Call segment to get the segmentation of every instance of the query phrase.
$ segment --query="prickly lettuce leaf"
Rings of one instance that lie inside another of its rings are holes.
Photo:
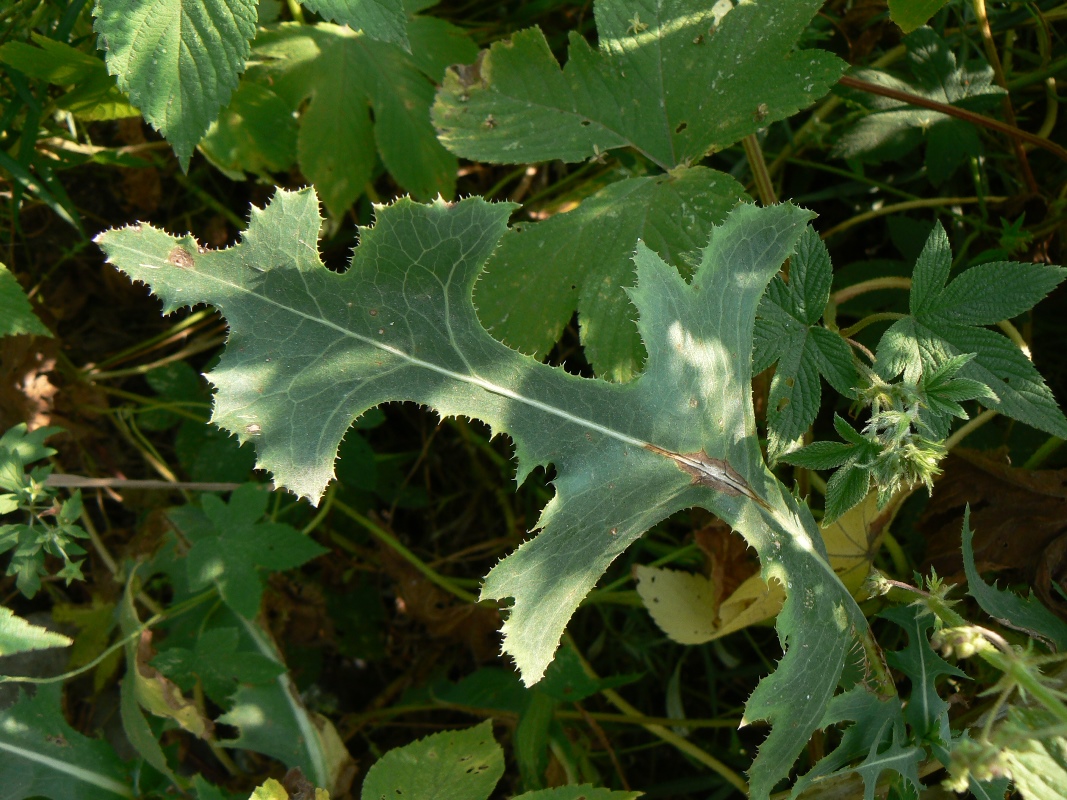
[[[364,229],[350,269],[340,276],[323,268],[315,242],[322,221],[311,189],[293,193],[280,191],[264,210],[254,210],[242,243],[223,252],[202,251],[191,237],[177,238],[145,225],[110,231],[98,238],[110,261],[163,299],[166,312],[201,301],[217,307],[231,326],[226,352],[209,378],[217,389],[212,421],[257,446],[260,466],[273,472],[277,483],[317,501],[331,478],[338,444],[353,420],[380,403],[401,400],[423,403],[444,415],[465,415],[481,419],[514,441],[520,482],[535,466],[554,464],[556,493],[537,523],[540,532],[488,573],[482,597],[513,600],[503,640],[528,685],[541,679],[572,613],[614,558],[652,525],[680,509],[698,505],[710,509],[742,533],[762,558],[765,579],[777,579],[789,596],[777,623],[786,652],[777,672],[759,685],[747,705],[747,720],[767,719],[774,726],[753,768],[753,797],[764,797],[789,770],[834,693],[848,647],[866,622],[829,565],[815,523],[766,469],[759,449],[750,394],[750,352],[756,307],[769,280],[793,250],[811,214],[788,204],[762,208],[741,204],[712,235],[690,284],[643,244],[636,252],[636,286],[631,292],[649,359],[643,374],[625,386],[575,377],[508,348],[490,336],[478,321],[470,296],[481,267],[503,234],[512,206],[475,199],[421,205],[405,199],[379,209],[374,228]]]
[[[257,0],[96,0],[93,13],[99,48],[104,51],[108,72],[116,77],[118,86],[149,122],[172,146],[183,168],[187,169],[193,150],[233,94],[250,51],[250,40],[256,35]]]

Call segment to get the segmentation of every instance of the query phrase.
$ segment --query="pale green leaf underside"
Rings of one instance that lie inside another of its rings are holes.
[[[463,157],[498,163],[520,163],[550,160],[580,161],[612,148],[632,145],[665,169],[697,160],[813,103],[838,79],[846,65],[833,55],[817,50],[791,52],[801,32],[822,4],[819,0],[760,0],[739,5],[717,21],[711,4],[702,0],[602,0],[595,5],[599,50],[595,50],[576,33],[571,36],[568,62],[562,71],[539,29],[524,30],[490,48],[476,66],[449,71],[434,107],[434,119],[444,145]]]
[[[0,727],[0,772],[4,777],[0,798],[15,800],[28,797],[45,797],[54,800],[112,800],[135,797],[124,768],[109,743],[88,738],[70,727],[65,720],[61,708],[61,687],[58,683],[39,685],[33,698],[23,695],[13,707],[4,710]]]
[[[408,49],[407,20],[403,0],[301,0],[302,5],[325,18],[342,25],[347,25],[355,30],[360,30],[370,37],[402,46]]]
[[[656,177],[632,178],[608,185],[570,212],[558,214],[541,223],[517,225],[505,234],[476,287],[475,303],[481,320],[494,336],[521,351],[541,358],[549,352],[577,310],[585,355],[598,375],[615,381],[627,381],[639,371],[645,355],[636,326],[636,313],[624,289],[634,283],[633,253],[639,239],[676,267],[685,267],[684,254],[697,254],[706,244],[711,230],[744,195],[743,187],[727,174],[696,166]]]
[[[392,800],[398,797],[426,800],[487,800],[504,772],[503,750],[493,738],[492,721],[488,720],[467,730],[441,732],[388,752],[368,770],[361,794],[362,800]]]
[[[380,402],[418,401],[444,414],[475,417],[513,438],[521,481],[534,466],[554,464],[556,493],[539,520],[540,532],[489,572],[482,597],[515,600],[504,628],[504,644],[528,684],[540,679],[574,610],[612,561],[649,527],[680,509],[698,505],[711,509],[741,532],[761,555],[765,577],[779,580],[791,595],[778,620],[787,649],[778,671],[759,685],[748,706],[747,719],[768,719],[774,726],[754,768],[754,796],[763,798],[806,743],[837,683],[846,648],[865,620],[826,562],[815,523],[768,472],[759,451],[749,389],[752,328],[759,296],[798,240],[811,214],[787,204],[768,208],[740,205],[713,234],[691,284],[643,244],[636,254],[637,287],[631,292],[649,359],[644,374],[624,386],[579,378],[515,352],[491,337],[478,321],[470,296],[479,271],[505,230],[511,206],[475,199],[421,206],[406,199],[379,209],[375,227],[364,230],[350,270],[341,276],[326,270],[317,256],[316,237],[321,223],[314,191],[279,192],[266,210],[255,210],[241,244],[225,251],[201,252],[192,238],[179,239],[147,226],[111,231],[98,238],[110,261],[162,297],[166,311],[204,301],[218,308],[231,325],[226,351],[209,377],[217,389],[213,421],[256,445],[260,466],[273,472],[278,483],[316,500],[330,479],[337,446],[353,419]],[[759,501],[700,484],[652,448],[725,460]]]
[[[315,25],[283,24],[260,33],[255,45],[255,56],[264,62],[250,71],[249,78],[264,82],[295,111],[302,109],[296,148],[302,173],[318,187],[330,212],[341,215],[366,188],[380,152],[383,163],[397,181],[418,199],[428,199],[437,195],[451,196],[455,188],[456,159],[439,144],[429,119],[429,109],[435,91],[431,80],[419,69],[411,55],[392,45],[340,26],[324,23]],[[454,37],[441,43],[450,53],[458,47]]]
[[[94,10],[94,27],[109,70],[148,122],[166,138],[185,170],[196,146],[231,97],[248,56],[257,21],[257,0],[97,0]]]
[[[29,299],[15,277],[4,265],[0,263],[0,336],[27,334],[46,336],[53,335],[34,313]]]
[[[72,640],[64,635],[33,624],[22,618],[15,615],[11,609],[0,607],[0,657],[22,652],[57,647],[65,647],[72,644]]]

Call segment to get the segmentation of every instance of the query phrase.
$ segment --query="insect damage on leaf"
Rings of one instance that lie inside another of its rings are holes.
[[[753,491],[741,475],[734,470],[727,461],[711,457],[704,451],[685,454],[674,453],[651,444],[644,444],[645,448],[674,461],[681,470],[692,476],[694,484],[704,486],[732,497],[744,496],[752,500],[765,509],[770,510],[769,504]]]

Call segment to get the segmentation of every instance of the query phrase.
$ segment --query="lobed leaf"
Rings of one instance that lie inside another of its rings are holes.
[[[792,500],[762,462],[750,396],[750,345],[758,298],[797,242],[811,214],[787,204],[764,208],[739,205],[713,233],[690,285],[643,244],[636,253],[637,287],[631,291],[649,360],[643,375],[624,386],[575,377],[509,349],[488,334],[478,320],[470,297],[479,271],[504,231],[511,206],[476,199],[420,205],[406,199],[378,209],[376,224],[363,232],[350,269],[341,276],[324,269],[314,246],[321,223],[314,191],[279,192],[265,210],[255,209],[242,243],[225,251],[203,251],[191,237],[175,238],[146,225],[108,232],[97,238],[111,261],[162,298],[166,312],[199,301],[217,306],[231,325],[226,351],[209,378],[217,388],[213,421],[256,446],[261,467],[272,470],[278,483],[317,501],[331,477],[338,444],[353,420],[380,403],[409,399],[448,415],[475,416],[514,440],[520,482],[536,465],[556,465],[556,494],[538,520],[539,533],[488,573],[482,598],[515,600],[504,628],[504,649],[513,656],[527,685],[541,678],[572,613],[613,559],[654,523],[694,504],[709,508],[743,534],[761,556],[765,580],[777,579],[789,596],[777,622],[786,652],[777,673],[761,683],[747,705],[747,720],[766,719],[774,726],[753,767],[753,796],[763,798],[789,770],[833,694],[850,641],[866,627],[864,617],[829,565],[811,514]],[[811,688],[803,695],[791,688],[799,683]]]

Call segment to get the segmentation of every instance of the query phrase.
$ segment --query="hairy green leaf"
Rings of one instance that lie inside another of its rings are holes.
[[[364,783],[361,796],[363,800],[377,800],[381,798],[416,797],[428,800],[487,800],[504,772],[503,751],[493,738],[491,719],[476,726],[460,731],[447,731],[431,735],[411,744],[389,751],[370,768]]]
[[[29,334],[52,337],[51,333],[33,311],[30,301],[16,278],[4,265],[0,262],[0,337],[21,334]]]
[[[841,136],[834,148],[834,155],[876,163],[897,160],[926,142],[926,169],[932,183],[939,185],[970,157],[978,156],[983,151],[977,131],[972,124],[929,109],[912,106],[899,101],[865,92],[844,89],[843,94],[873,111],[858,121]],[[863,80],[949,105],[955,105],[974,111],[982,110],[998,104],[1005,91],[993,83],[993,70],[985,63],[960,66],[945,41],[930,28],[920,28],[905,38],[910,77],[873,69],[854,70],[854,76]]]
[[[903,372],[905,380],[917,382],[923,374],[960,355],[974,353],[975,357],[958,371],[959,377],[983,383],[998,399],[986,398],[984,402],[1006,415],[1057,436],[1067,437],[1067,420],[1034,365],[1020,349],[1005,336],[980,327],[1027,310],[1067,277],[1067,269],[1041,264],[1002,263],[971,268],[947,283],[951,266],[951,250],[943,227],[936,225],[916,263],[910,300],[911,315],[894,323],[884,334],[877,348],[877,369],[888,378]]]
[[[769,433],[768,456],[772,463],[812,425],[821,403],[820,374],[843,396],[853,396],[859,380],[848,344],[838,335],[818,325],[829,298],[832,279],[832,270],[828,251],[816,232],[809,227],[791,260],[788,282],[779,274],[772,281],[759,307],[753,352],[753,370],[758,373],[777,361],[778,367],[771,382],[767,411]]]
[[[1043,605],[1034,595],[1024,599],[1008,590],[1001,590],[984,582],[978,572],[974,562],[973,543],[973,533],[969,525],[969,504],[965,511],[962,532],[962,553],[968,592],[985,612],[1003,624],[1042,640],[1060,652],[1067,650],[1067,624]]]
[[[0,800],[19,800],[30,797],[44,797],[53,800],[114,800],[118,798],[134,798],[127,771],[113,749],[105,742],[88,738],[70,727],[62,715],[61,685],[52,683],[39,685],[33,697],[22,695],[17,703],[0,714],[0,772],[4,777],[0,790]]]
[[[67,636],[33,624],[15,614],[11,609],[0,607],[0,657],[16,653],[49,648],[69,646],[74,642]]]
[[[561,70],[539,28],[522,31],[488,49],[475,66],[450,70],[433,109],[434,121],[446,146],[460,156],[497,163],[521,163],[551,160],[582,161],[613,148],[632,146],[666,170],[695,161],[807,106],[827,92],[846,66],[832,54],[816,50],[792,51],[796,41],[821,3],[815,0],[784,3],[762,0],[742,4],[723,15],[701,0],[605,0],[595,5],[599,49],[595,50],[577,34],[571,34],[568,64]]]
[[[686,257],[696,255],[706,244],[713,225],[721,222],[738,201],[746,197],[742,186],[726,174],[696,166],[655,177],[632,178],[608,185],[570,212],[554,216],[541,223],[517,224],[505,234],[476,287],[475,302],[481,320],[496,337],[521,351],[541,358],[549,352],[577,310],[585,355],[599,376],[616,381],[629,381],[639,370],[644,357],[633,308],[624,288],[633,284],[633,253],[639,239],[666,261],[687,271]]]
[[[94,27],[110,73],[117,78],[119,88],[127,94],[146,120],[170,142],[183,168],[187,169],[193,150],[228,101],[244,68],[257,23],[257,0],[95,0]]]
[[[350,269],[341,276],[323,268],[314,244],[321,224],[313,191],[279,192],[266,210],[255,210],[241,244],[223,251],[203,253],[191,236],[179,239],[145,225],[109,232],[98,238],[109,259],[135,279],[148,282],[169,311],[194,302],[211,302],[232,326],[227,349],[210,377],[217,389],[213,421],[258,446],[259,464],[296,493],[318,500],[330,478],[339,440],[355,418],[379,403],[411,399],[445,414],[477,417],[514,440],[520,481],[537,465],[556,465],[556,493],[539,520],[540,533],[491,570],[482,589],[485,599],[514,598],[503,641],[529,685],[541,677],[574,610],[610,563],[652,524],[694,504],[711,509],[743,534],[764,560],[764,577],[779,580],[790,596],[778,619],[786,653],[777,672],[758,686],[747,706],[747,720],[767,719],[775,725],[754,766],[753,796],[765,797],[776,780],[786,774],[834,692],[849,642],[866,630],[863,616],[828,564],[816,525],[767,470],[759,449],[750,395],[750,342],[759,297],[803,232],[809,213],[787,204],[764,208],[741,204],[713,234],[690,285],[646,246],[636,251],[637,287],[631,291],[649,358],[644,374],[624,386],[579,378],[511,350],[491,337],[478,322],[470,296],[480,268],[505,229],[511,205],[490,205],[478,198],[423,206],[405,199],[379,210],[375,227],[364,230]]]
[[[403,0],[301,0],[302,5],[328,19],[341,25],[346,25],[373,38],[399,45],[408,50],[407,21]]]
[[[325,23],[315,25],[283,24],[261,33],[255,42],[255,54],[262,63],[251,70],[245,81],[271,85],[269,91],[283,99],[293,113],[302,109],[295,147],[302,173],[317,186],[332,214],[342,214],[362,192],[372,176],[379,152],[386,168],[406,190],[421,199],[454,194],[457,161],[437,140],[428,115],[437,76],[422,71],[426,66],[437,68],[437,54],[473,58],[475,46],[463,37],[423,38],[418,60],[398,47],[336,25]],[[257,137],[268,142],[279,134],[266,119]],[[239,158],[229,163],[229,168],[248,169]],[[441,23],[449,33],[456,29]]]

